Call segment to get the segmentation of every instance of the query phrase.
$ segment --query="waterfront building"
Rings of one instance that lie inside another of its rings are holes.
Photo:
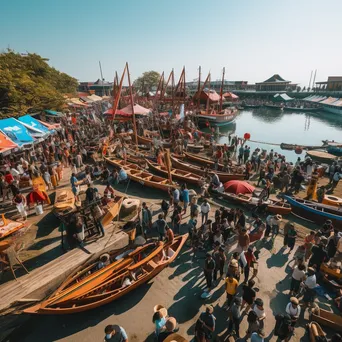
[[[112,91],[113,85],[113,83],[98,79],[96,82],[80,82],[78,87],[78,91],[93,94],[100,96],[110,96]]]
[[[268,91],[281,92],[285,92],[289,90],[295,90],[297,86],[297,84],[292,84],[291,81],[288,81],[284,79],[279,75],[278,74],[274,74],[273,76],[263,82],[257,83],[256,84],[256,91]]]
[[[318,91],[320,90],[333,91],[342,91],[342,76],[329,76],[327,81],[323,82],[315,82],[315,86]]]

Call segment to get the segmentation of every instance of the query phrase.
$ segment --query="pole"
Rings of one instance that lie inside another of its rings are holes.
[[[177,92],[178,94],[180,87],[181,89],[180,85],[182,84],[184,77],[185,72],[185,68],[184,66],[180,76],[179,80],[176,87],[175,93],[177,96]],[[178,104],[178,101],[177,102]]]
[[[200,98],[199,94],[200,96],[201,82],[201,66],[199,66],[199,71],[198,86],[197,92],[198,96],[198,102],[197,104],[199,110],[200,108]]]
[[[128,66],[128,62],[126,62],[126,66],[127,72],[128,80],[130,95],[131,106],[132,110],[133,120],[133,127],[135,139],[136,146],[136,150],[138,150],[138,142],[137,135],[136,124],[134,108],[133,95],[131,83],[129,68]]]
[[[172,114],[173,116],[174,104],[174,69],[172,69],[171,81],[171,85],[172,101]]]
[[[166,83],[165,86],[165,88],[164,86],[161,94],[160,101],[163,99],[168,86],[171,79],[172,73],[172,71],[171,71],[168,78]]]
[[[317,70],[316,68],[315,72],[312,85],[312,88],[314,88],[315,84]]]
[[[99,60],[99,65],[101,78],[102,86],[103,94],[102,96],[106,95],[103,82],[103,75],[102,70],[101,63]]]
[[[211,75],[210,72],[208,76],[209,78],[209,84],[208,93],[207,102],[207,106],[206,111],[208,115],[209,113],[209,109],[210,95],[210,91],[211,79]]]
[[[310,89],[311,82],[313,71],[311,71],[310,79],[308,89]]]
[[[168,174],[169,184],[172,184],[172,179],[171,168],[170,151],[169,149],[166,149],[165,162]]]
[[[114,121],[116,110],[117,110],[121,95],[122,88],[124,76],[127,68],[127,65],[126,65],[122,74],[122,75],[119,86],[118,91],[113,98],[113,107],[112,105],[113,111],[113,121]]]
[[[223,93],[224,80],[225,74],[225,68],[224,66],[223,71],[222,80],[220,94],[220,106],[219,111],[221,114],[222,109]]]

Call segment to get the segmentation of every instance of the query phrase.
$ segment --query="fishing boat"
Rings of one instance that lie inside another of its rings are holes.
[[[315,112],[321,110],[321,107],[308,108],[302,107],[285,107],[287,106],[283,107],[284,111],[299,112]]]
[[[314,160],[318,161],[319,162],[330,164],[332,164],[333,161],[337,160],[337,156],[334,155],[326,152],[324,151],[318,151],[314,150],[312,151],[307,151],[306,154]]]
[[[329,219],[332,220],[333,224],[336,229],[342,230],[342,207],[335,207],[315,202],[293,197],[287,196],[285,195],[284,197],[291,206],[292,208],[292,213],[301,218],[308,220],[317,224],[324,224],[325,221]]]
[[[198,186],[202,183],[203,179],[204,178],[194,173],[174,168],[172,168],[171,171],[172,178],[176,179],[185,183],[189,183],[194,184]],[[158,173],[162,174],[167,177],[168,176],[168,172],[166,167],[150,161],[146,159],[146,162],[150,169],[155,172]]]
[[[328,145],[326,148],[328,153],[332,154],[336,156],[342,156],[342,143],[334,142],[327,142],[327,146]]]
[[[341,273],[339,268],[333,268],[329,267],[326,263],[324,263],[321,265],[320,272],[323,274],[325,274],[335,279],[340,280],[342,279],[342,273]]]
[[[328,327],[338,332],[342,332],[342,318],[341,316],[317,307],[317,308],[312,309],[311,313],[310,314],[310,321],[312,321],[316,322],[321,325],[324,326]]]
[[[316,322],[310,322],[308,325],[309,332],[310,336],[310,342],[316,342],[321,340],[324,341],[326,336],[326,335],[320,325]]]
[[[187,146],[187,150],[198,153],[203,151],[204,150],[204,146],[203,145],[199,145],[191,144],[191,143],[189,144],[188,142]]]
[[[142,259],[126,257],[123,262],[117,266],[116,271],[111,273],[111,275],[103,280],[98,282],[87,291],[82,290],[80,294],[73,295],[68,299],[50,301],[46,300],[39,304],[24,310],[25,313],[46,314],[66,314],[77,313],[93,309],[109,303],[120,298],[151,279],[155,276],[176,259],[188,236],[187,234],[175,237],[173,242],[164,244],[160,242],[158,247],[145,256],[140,252]],[[75,290],[77,292],[77,283]]]
[[[223,126],[228,125],[234,122],[237,116],[238,111],[239,110],[235,109],[232,110],[227,108],[222,112],[224,113],[217,113],[214,111],[210,113],[204,113],[206,112],[197,115],[196,118],[197,118],[199,127],[205,127],[209,124],[211,126]]]
[[[325,195],[322,201],[322,204],[326,204],[331,206],[342,207],[342,198],[336,197],[338,196],[329,195]]]
[[[186,152],[184,152],[185,157],[190,161],[194,162],[202,166],[207,167],[209,166],[213,167],[215,166],[215,162],[213,160],[196,155]],[[219,171],[223,169],[224,165],[219,163],[217,165]]]
[[[237,194],[215,191],[217,190],[210,189],[210,192],[216,197],[220,198],[229,202],[232,202],[236,204],[249,206],[254,207],[261,205],[265,205],[267,211],[274,214],[285,215],[291,213],[291,206],[287,203],[283,201],[279,201],[269,200],[261,202],[260,198],[249,195],[241,194]]]
[[[137,139],[139,144],[147,145],[151,145],[153,142],[152,138],[145,137],[143,136],[139,136],[138,134]],[[162,141],[162,144],[164,148],[171,148],[172,144],[172,142],[170,141]]]
[[[2,217],[0,220],[0,238],[4,238],[25,227],[25,224],[26,223],[8,219],[3,216],[5,215],[2,215]]]
[[[184,170],[190,172],[191,172],[204,177],[206,176],[208,172],[202,167],[195,165],[187,163],[178,159],[171,155],[170,160],[171,158],[172,165],[178,169]],[[218,175],[218,176],[221,182],[224,183],[230,180],[242,180],[246,177],[241,173],[228,173],[217,171],[214,172]],[[209,172],[213,172],[215,171],[213,170],[209,170]]]
[[[108,210],[102,219],[102,224],[104,227],[110,223],[119,215],[123,200],[126,197],[122,196],[115,195],[115,197],[113,201],[109,202],[106,206]]]
[[[64,190],[60,190],[56,191],[54,207],[55,212],[70,212],[75,209],[75,197],[71,190],[69,189],[62,189]]]
[[[132,180],[138,182],[143,185],[149,187],[165,191],[167,191],[171,188],[179,186],[176,183],[170,184],[169,180],[158,176],[156,176],[141,169],[138,165],[130,163],[126,163],[122,160],[117,159],[109,157],[111,158],[105,158],[106,162],[110,164],[119,169],[123,168],[126,172],[128,177]]]

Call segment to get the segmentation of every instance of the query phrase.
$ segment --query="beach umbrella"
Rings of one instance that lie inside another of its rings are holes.
[[[244,139],[247,140],[249,140],[251,136],[250,133],[245,133],[244,135]]]
[[[224,191],[229,193],[240,194],[244,194],[253,193],[253,192],[255,189],[255,187],[251,185],[247,182],[238,180],[232,180],[225,183],[224,184]]]

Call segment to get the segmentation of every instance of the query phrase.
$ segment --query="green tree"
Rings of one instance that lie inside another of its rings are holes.
[[[0,112],[2,116],[18,116],[27,113],[34,112],[46,109],[52,109],[61,110],[65,102],[64,94],[75,94],[77,89],[78,83],[76,79],[49,66],[47,60],[36,54],[32,54],[22,55],[11,50],[0,54]]]
[[[140,77],[135,80],[133,86],[134,84],[135,89],[145,94],[152,90],[154,88],[152,87],[157,87],[160,79],[160,74],[156,71],[147,71],[149,72],[144,72]]]

